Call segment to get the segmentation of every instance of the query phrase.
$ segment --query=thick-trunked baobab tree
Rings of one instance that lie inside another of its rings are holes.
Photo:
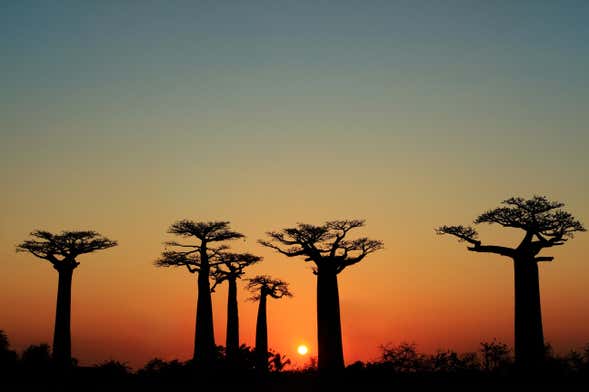
[[[211,273],[214,283],[210,291],[214,292],[216,286],[226,281],[228,282],[227,313],[226,340],[226,347],[225,345],[226,356],[230,363],[235,362],[239,347],[239,319],[237,295],[237,280],[241,278],[245,272],[245,268],[262,260],[262,258],[249,253],[240,253],[222,252],[214,258],[216,258],[215,266]]]
[[[351,230],[364,226],[364,220],[338,220],[327,222],[319,226],[304,224],[299,224],[295,227],[267,233],[271,240],[259,240],[261,244],[289,257],[304,257],[305,261],[312,261],[315,265],[313,272],[317,277],[317,315],[318,337],[318,367],[321,372],[327,372],[338,371],[344,368],[344,364],[340,312],[338,283],[337,276],[346,268],[361,261],[369,254],[381,249],[383,245],[382,241],[372,240],[365,237],[351,240],[345,238]]]
[[[259,301],[256,326],[255,349],[255,353],[256,369],[261,372],[268,372],[268,344],[267,311],[267,298],[270,297],[275,299],[279,299],[285,297],[291,297],[292,293],[288,290],[288,285],[285,281],[274,279],[267,275],[259,275],[248,280],[247,288],[253,295],[249,300]]]
[[[476,218],[474,224],[484,223],[497,224],[503,227],[519,229],[524,232],[524,237],[516,248],[484,244],[479,240],[477,231],[471,226],[441,226],[436,230],[439,235],[447,234],[452,235],[470,244],[467,249],[473,252],[493,253],[512,259],[514,268],[515,294],[515,317],[514,321],[515,337],[515,351],[516,363],[521,370],[532,370],[540,368],[545,355],[545,349],[542,322],[539,283],[538,262],[549,262],[555,258],[548,256],[538,256],[543,249],[562,245],[577,232],[585,231],[584,226],[569,213],[562,210],[563,203],[548,200],[545,196],[535,196],[529,199],[514,196],[502,202],[504,206],[487,211]]]
[[[71,349],[71,291],[73,272],[80,264],[76,258],[81,255],[116,246],[117,242],[102,236],[98,233],[93,231],[64,231],[59,234],[53,234],[47,231],[37,230],[30,234],[36,239],[24,241],[17,246],[17,252],[28,252],[39,258],[46,260],[52,264],[54,269],[58,272],[58,288],[53,343],[53,360],[58,368],[67,369],[72,366]]]
[[[169,241],[164,244],[174,249],[166,249],[154,264],[159,267],[186,267],[189,272],[197,274],[197,301],[195,339],[193,357],[194,361],[205,367],[210,366],[216,359],[216,349],[214,335],[210,279],[211,268],[222,262],[214,257],[226,250],[228,246],[222,245],[212,246],[213,244],[235,239],[244,238],[243,234],[231,230],[227,221],[200,222],[187,220],[180,220],[170,226],[168,233],[197,241],[193,243],[182,243],[175,241]]]

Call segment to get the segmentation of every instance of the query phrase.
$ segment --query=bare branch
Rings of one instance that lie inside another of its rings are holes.
[[[191,273],[198,272],[200,269],[201,260],[200,259],[200,254],[195,251],[186,252],[182,252],[166,250],[167,251],[162,252],[162,256],[153,263],[158,267],[179,267],[186,266]]]
[[[335,257],[338,250],[341,242],[345,237],[349,231],[355,228],[364,226],[365,222],[364,220],[338,220],[336,221],[332,221],[326,222],[325,227],[336,232],[335,235],[335,239],[331,246],[330,253],[330,257]]]
[[[341,257],[341,261],[336,265],[336,272],[339,273],[349,266],[357,263],[361,261],[369,254],[377,251],[383,249],[384,245],[382,241],[368,239],[365,237],[344,243],[344,252]],[[358,252],[360,253],[352,257],[347,256],[351,252]]]
[[[474,245],[474,246],[466,248],[470,251],[484,253],[490,253],[499,254],[499,255],[513,258],[516,254],[516,250],[507,247],[491,245]]]
[[[268,241],[260,240],[258,240],[258,243],[266,247],[272,248],[273,249],[286,256],[291,257],[301,256],[306,254],[305,250],[299,247],[293,247],[285,249],[279,247],[279,246],[275,245]]]
[[[473,227],[459,225],[457,226],[441,226],[435,231],[439,235],[444,235],[448,234],[459,238],[459,241],[466,241],[474,246],[467,247],[468,250],[476,252],[496,253],[504,256],[513,257],[515,253],[514,249],[498,246],[493,246],[481,245],[481,241],[478,238],[478,233]]]
[[[216,286],[227,280],[234,279],[240,279],[245,272],[245,268],[262,260],[262,257],[256,256],[250,253],[236,253],[224,252],[217,255],[215,263],[210,264],[215,267],[211,272],[211,276],[213,279],[214,284],[211,290],[212,292]]]
[[[189,244],[185,244],[179,243],[175,241],[167,241],[163,243],[165,246],[180,247],[187,248],[200,249],[200,245]]]
[[[456,226],[448,226],[444,225],[436,229],[436,234],[441,235],[449,234],[459,238],[459,241],[465,241],[475,245],[481,242],[477,239],[478,235],[477,231],[473,228],[469,226],[458,225]]]

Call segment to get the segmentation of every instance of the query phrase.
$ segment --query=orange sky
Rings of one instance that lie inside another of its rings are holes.
[[[423,351],[439,349],[476,350],[479,341],[495,338],[512,343],[512,270],[509,262],[500,257],[469,253],[451,238],[435,237],[432,225],[417,228],[400,208],[398,222],[410,222],[405,225],[388,225],[392,220],[370,218],[363,233],[384,240],[386,248],[340,274],[340,287],[345,356],[347,361],[377,359],[380,344],[415,341]],[[84,364],[110,359],[127,360],[134,366],[140,366],[152,357],[189,359],[192,351],[196,294],[194,276],[182,269],[158,269],[151,264],[163,247],[158,243],[170,237],[164,234],[167,225],[162,221],[158,232],[152,226],[114,226],[111,230],[94,225],[97,230],[121,242],[117,248],[80,258],[81,264],[74,276],[72,318],[73,353]],[[315,278],[304,260],[283,258],[256,244],[254,239],[262,236],[262,228],[252,220],[249,225],[234,221],[233,227],[249,235],[247,241],[235,241],[235,249],[248,249],[265,257],[264,261],[248,270],[248,275],[267,273],[290,281],[295,297],[269,303],[269,325],[270,347],[286,354],[300,366],[304,361],[296,353],[297,344],[306,343],[316,355],[315,326]],[[51,341],[57,275],[50,265],[27,255],[12,253],[11,244],[18,240],[3,238],[2,276],[10,276],[2,285],[2,325],[16,348],[21,349],[28,344]],[[541,270],[542,299],[546,339],[558,350],[567,350],[589,341],[589,317],[585,284],[589,271],[580,258],[587,250],[587,241],[581,236],[551,253],[558,258],[553,264],[543,264]],[[252,346],[254,339],[256,303],[245,301],[247,293],[240,289],[241,340]],[[224,344],[226,289],[221,286],[213,296],[217,344]],[[484,227],[481,233],[493,239],[509,241],[512,237],[499,235]],[[436,213],[436,221],[447,222],[453,214],[449,210]],[[275,224],[265,223],[268,229],[278,228],[293,221],[291,217]],[[295,215],[301,212],[295,207],[289,213]]]

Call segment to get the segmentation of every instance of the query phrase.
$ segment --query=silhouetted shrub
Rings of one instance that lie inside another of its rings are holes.
[[[10,344],[7,336],[3,330],[0,330],[0,374],[3,375],[2,379],[5,379],[4,375],[12,375],[16,367],[18,357],[16,352],[10,349]]]
[[[563,359],[566,363],[566,367],[569,371],[573,373],[577,372],[581,372],[585,369],[586,363],[583,354],[575,350],[571,350],[570,352],[565,355]]]
[[[468,353],[460,354],[452,350],[447,350],[445,351],[439,351],[429,357],[429,370],[438,373],[456,373],[471,372],[479,370],[479,365],[476,353]]]
[[[490,342],[480,342],[480,351],[482,355],[482,367],[485,372],[497,372],[511,365],[513,361],[510,356],[511,350],[508,345],[497,341],[495,338]]]
[[[3,330],[0,330],[0,352],[8,351],[10,346],[8,338],[6,334]]]
[[[51,359],[50,348],[48,344],[43,343],[38,345],[31,345],[26,348],[23,352],[21,356],[21,362],[23,366],[24,370],[31,372],[48,372],[51,367]]]
[[[256,362],[255,352],[254,348],[251,347],[244,344],[241,344],[238,349],[235,356],[235,364],[239,369],[246,370],[253,370],[255,367],[255,360]]]
[[[271,351],[270,353],[269,351],[269,365],[270,371],[275,372],[279,372],[283,371],[285,367],[291,364],[291,361],[285,356],[279,353],[275,353]]]
[[[125,363],[114,360],[109,360],[93,366],[98,370],[98,374],[102,377],[110,379],[123,378],[128,377],[131,373],[131,368]]]
[[[152,359],[140,370],[133,372],[126,363],[113,360],[106,361],[91,367],[81,367],[73,369],[70,380],[71,390],[103,390],[107,389],[133,391],[193,390],[205,385],[215,385],[215,390],[263,390],[329,390],[334,387],[333,382],[342,387],[337,389],[376,386],[427,389],[437,386],[453,388],[457,386],[504,387],[508,390],[524,380],[514,367],[510,349],[507,345],[494,340],[490,342],[482,342],[480,356],[473,352],[461,353],[451,350],[439,350],[432,354],[419,353],[413,343],[383,346],[380,361],[364,363],[360,361],[350,364],[334,379],[333,374],[325,377],[317,371],[315,358],[310,358],[310,365],[302,369],[288,370],[289,360],[282,354],[273,352],[269,354],[270,372],[261,376],[255,369],[255,351],[247,345],[240,345],[239,352],[240,362],[220,360],[213,368],[201,368],[191,361],[183,362],[176,360],[167,361],[159,358]],[[589,345],[580,350],[573,350],[563,355],[556,355],[548,345],[543,369],[532,378],[525,378],[525,382],[535,385],[551,386],[589,385]],[[52,364],[48,344],[29,346],[22,354],[21,366],[16,366],[15,376],[0,378],[0,389],[4,390],[2,383],[16,387],[9,390],[42,390],[44,386],[54,387],[59,386],[63,379]],[[6,335],[0,332],[0,347],[7,353],[9,345]]]
[[[404,342],[396,346],[391,345],[381,346],[382,352],[381,358],[383,363],[394,372],[401,373],[410,373],[422,371],[426,369],[425,356],[417,352],[415,344]]]
[[[147,363],[143,368],[137,371],[137,374],[141,379],[153,381],[180,380],[186,380],[194,371],[194,365],[191,361],[185,362],[181,362],[177,360],[166,361],[158,358],[154,358]]]

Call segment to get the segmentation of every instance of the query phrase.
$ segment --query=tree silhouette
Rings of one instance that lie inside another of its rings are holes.
[[[0,329],[0,384],[4,379],[3,375],[7,375],[14,370],[17,362],[17,356],[16,352],[10,349],[10,343],[8,337],[4,331]]]
[[[217,262],[211,273],[214,280],[214,284],[210,291],[214,292],[215,287],[227,280],[228,284],[227,317],[226,342],[226,356],[231,361],[235,361],[239,348],[239,323],[237,293],[237,280],[245,273],[244,269],[249,266],[262,260],[262,258],[248,253],[237,253],[223,252],[215,257]]]
[[[2,330],[0,330],[0,352],[4,352],[9,350],[10,345],[8,337],[4,331]]]
[[[223,221],[201,222],[186,220],[180,220],[170,226],[168,233],[187,238],[192,238],[197,240],[195,244],[186,244],[173,241],[165,242],[166,246],[175,248],[174,250],[166,249],[154,264],[159,267],[180,267],[185,266],[190,273],[197,273],[197,303],[195,337],[193,359],[202,365],[208,365],[215,361],[216,355],[216,349],[214,335],[212,306],[210,284],[209,280],[211,268],[223,262],[215,259],[219,254],[228,248],[224,244],[212,248],[211,243],[215,243],[242,238],[243,235],[230,229],[229,222]]]
[[[474,224],[488,223],[523,230],[525,234],[518,246],[514,248],[494,245],[483,245],[479,239],[477,231],[472,226],[442,226],[437,229],[439,235],[450,234],[470,244],[467,249],[474,252],[494,253],[512,259],[514,266],[515,294],[515,355],[517,366],[524,370],[536,369],[543,361],[545,350],[542,323],[539,285],[538,262],[549,262],[555,258],[548,256],[538,256],[542,249],[562,245],[577,232],[585,231],[584,226],[569,213],[561,209],[565,204],[549,200],[543,196],[534,196],[530,199],[512,197],[502,202],[503,206],[485,212],[474,220]]]
[[[260,240],[259,243],[289,257],[304,256],[306,261],[313,261],[315,265],[313,271],[317,278],[317,313],[318,335],[318,365],[320,371],[335,371],[343,369],[344,365],[337,275],[349,266],[360,262],[369,254],[381,249],[383,245],[382,241],[372,240],[365,237],[351,240],[345,238],[352,229],[364,226],[365,220],[338,220],[328,222],[319,226],[304,224],[298,224],[293,228],[286,228],[279,231],[268,232],[269,241]]]
[[[291,364],[291,360],[289,359],[284,355],[279,353],[275,353],[271,352],[270,355],[270,359],[269,363],[270,365],[271,371],[275,372],[279,372],[283,371],[286,366]]]
[[[494,339],[490,342],[480,342],[480,350],[482,357],[482,362],[481,366],[484,371],[489,372],[497,371],[509,363],[509,355],[511,350],[508,345],[497,341],[498,340]]]
[[[415,343],[403,342],[396,346],[391,345],[381,346],[382,352],[382,361],[388,365],[394,372],[401,373],[418,372],[423,371],[424,368],[425,356],[417,352],[417,347]]]
[[[24,241],[16,247],[17,252],[28,252],[39,258],[49,261],[58,272],[58,289],[53,344],[53,359],[59,368],[68,368],[72,365],[71,350],[71,333],[70,329],[71,307],[71,290],[73,271],[79,264],[77,257],[84,254],[117,246],[117,242],[102,236],[94,231],[63,231],[59,234],[55,234],[45,231],[37,230],[29,234],[36,239]]]
[[[292,295],[288,288],[288,284],[285,281],[272,279],[269,275],[259,275],[252,278],[248,279],[247,290],[254,294],[249,300],[259,301],[256,328],[256,343],[255,347],[256,367],[259,371],[266,372],[268,369],[268,343],[267,320],[267,315],[266,308],[268,295],[272,298],[279,299],[283,297],[291,297]]]
[[[37,345],[31,345],[24,349],[21,356],[21,361],[23,366],[27,371],[29,373],[45,373],[50,369],[51,365],[51,361],[50,346],[44,343]]]

